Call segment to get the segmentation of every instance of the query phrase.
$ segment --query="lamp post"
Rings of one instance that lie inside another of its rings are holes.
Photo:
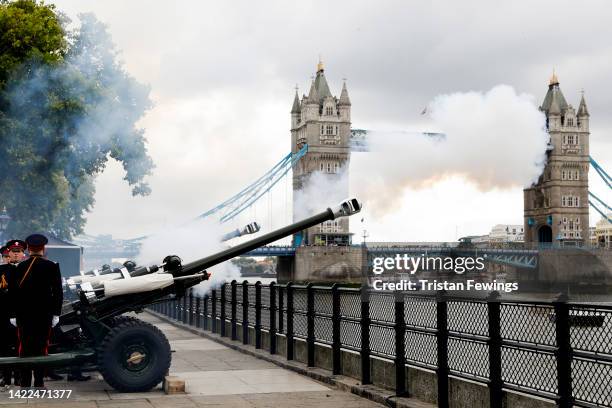
[[[7,212],[6,207],[4,207],[1,214],[0,215],[0,239],[3,239],[4,232],[6,229],[11,219]]]
[[[363,232],[363,236],[362,234],[363,239],[362,246],[365,247],[366,247],[366,238],[370,236],[369,235],[368,233],[364,228]]]

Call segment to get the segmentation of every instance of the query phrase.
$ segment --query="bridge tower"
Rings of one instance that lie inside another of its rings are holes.
[[[309,182],[315,173],[322,173],[316,177],[323,177],[326,184],[332,185],[340,200],[348,196],[348,166],[350,159],[350,150],[351,104],[345,82],[338,98],[332,94],[325,76],[323,63],[320,61],[317,67],[316,77],[312,81],[309,93],[300,99],[296,90],[291,113],[291,151],[295,153],[308,143],[308,152],[293,169],[293,210],[294,218],[304,216],[304,206],[318,205],[318,203],[301,203],[299,192],[307,187]],[[326,222],[294,236],[294,245],[349,245],[351,241],[348,216],[339,220]],[[306,201],[320,198],[318,197],[305,197]],[[327,200],[331,197],[319,197]]]
[[[546,124],[550,138],[545,168],[537,183],[524,190],[524,220],[525,242],[536,243],[551,243],[569,245],[578,245],[589,240],[588,176],[589,164],[589,114],[584,96],[582,95],[577,112],[566,100],[560,88],[557,75],[553,72],[546,95],[540,109],[546,116]]]

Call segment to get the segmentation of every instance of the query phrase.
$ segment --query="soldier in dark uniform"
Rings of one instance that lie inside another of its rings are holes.
[[[16,324],[18,335],[18,353],[19,357],[40,356],[47,355],[51,330],[59,321],[63,298],[61,276],[59,265],[44,258],[44,248],[48,241],[44,235],[34,234],[26,238],[29,254],[29,258],[18,264],[9,281],[9,289],[11,322]],[[44,387],[44,368],[34,368],[34,387]],[[22,387],[31,387],[32,370],[26,368],[21,372],[20,381]]]
[[[24,260],[25,258],[25,252],[27,248],[26,242],[19,240],[14,239],[7,242],[6,246],[9,252],[9,262],[15,265]]]
[[[9,257],[10,259],[8,248],[5,247],[7,246],[2,246],[0,249],[1,257],[2,255],[2,260],[0,263],[0,265],[9,263]]]
[[[16,265],[24,259],[27,246],[26,242],[14,239],[7,242],[5,246],[8,262],[3,269],[3,278],[0,279],[0,287],[4,285],[4,301],[0,301],[0,303],[4,303],[1,307],[0,314],[2,315],[0,319],[1,323],[0,348],[2,356],[16,356],[17,344],[17,332],[15,327],[10,323],[9,316],[8,284],[11,275],[16,268]],[[14,373],[15,385],[19,385],[19,373],[7,368],[2,374],[3,379],[1,382],[6,386],[11,385],[11,379]]]
[[[15,328],[11,325],[10,321],[8,291],[8,284],[11,271],[15,269],[15,266],[9,262],[9,251],[6,246],[2,246],[0,250],[3,262],[0,266],[0,357],[9,357],[14,355],[14,351],[16,332]],[[0,383],[0,390],[5,390],[6,386],[11,385],[12,370],[6,369],[1,372]]]

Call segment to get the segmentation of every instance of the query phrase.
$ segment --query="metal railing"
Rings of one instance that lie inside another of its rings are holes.
[[[315,366],[316,345],[331,348],[333,374],[341,374],[341,353],[346,350],[359,353],[362,385],[372,383],[371,357],[392,361],[395,366],[395,393],[399,396],[407,396],[406,366],[433,371],[437,374],[437,402],[439,407],[449,407],[449,377],[462,378],[488,386],[491,407],[501,406],[503,391],[515,391],[552,400],[560,407],[578,406],[593,407],[612,406],[612,306],[592,305],[563,302],[539,302],[499,301],[496,292],[484,300],[452,297],[443,292],[431,293],[374,292],[362,288],[330,287],[313,285],[244,283],[233,281],[202,297],[192,295],[152,306],[152,310],[178,321],[238,340],[238,329],[242,329],[241,342],[262,348],[262,332],[269,334],[267,348],[272,355],[278,353],[278,339],[284,337],[286,341],[286,359],[295,359],[294,340],[306,342],[307,366]],[[249,333],[254,333],[255,339],[251,342]]]

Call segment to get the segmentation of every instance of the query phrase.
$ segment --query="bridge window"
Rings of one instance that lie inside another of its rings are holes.
[[[327,125],[326,128],[326,135],[333,135],[334,133],[333,134],[333,129],[334,129],[332,125]]]
[[[579,207],[580,205],[580,200],[578,196],[562,196],[561,205],[563,207]]]
[[[338,173],[339,167],[339,163],[335,162],[337,163],[334,163],[334,173]]]
[[[324,169],[324,165],[321,161],[320,166],[320,170],[322,173]]]
[[[326,109],[326,115],[330,116],[333,115],[333,107],[331,106],[327,106]]]
[[[324,133],[324,127],[322,124],[321,127],[320,134],[323,135]]]
[[[566,180],[567,174],[566,176],[566,171],[564,170],[563,169],[561,175],[562,175],[561,179],[564,180]]]

